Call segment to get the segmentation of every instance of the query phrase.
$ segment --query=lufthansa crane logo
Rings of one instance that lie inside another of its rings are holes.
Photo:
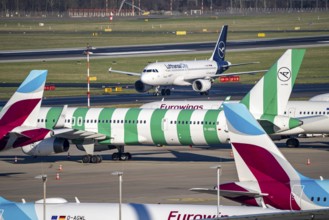
[[[220,58],[224,58],[225,52],[225,43],[222,41],[220,41],[218,45],[218,54]]]
[[[291,71],[290,69],[286,67],[283,67],[279,69],[277,73],[279,80],[285,82],[289,80],[290,80],[291,76]]]

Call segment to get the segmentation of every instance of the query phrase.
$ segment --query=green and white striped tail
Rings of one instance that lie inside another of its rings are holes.
[[[291,93],[303,59],[305,53],[305,49],[288,49],[279,59],[269,70],[259,82],[253,88],[240,102],[246,105],[250,112],[259,114],[260,115],[283,115],[284,111],[289,99]]]

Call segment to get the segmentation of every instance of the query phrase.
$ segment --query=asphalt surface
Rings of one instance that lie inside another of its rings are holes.
[[[111,174],[116,171],[123,171],[123,202],[145,203],[200,204],[217,204],[216,196],[191,192],[189,189],[194,187],[211,188],[216,184],[216,169],[209,168],[220,164],[222,168],[221,183],[238,180],[233,158],[230,155],[231,150],[229,145],[222,145],[222,148],[173,146],[169,147],[135,146],[126,147],[126,151],[132,152],[133,160],[124,162],[111,160],[111,154],[116,151],[102,151],[103,159],[102,164],[81,164],[81,157],[84,153],[74,147],[70,148],[70,160],[66,153],[45,157],[34,158],[23,154],[19,149],[1,152],[0,157],[1,196],[11,200],[18,201],[24,198],[28,201],[34,201],[42,198],[43,189],[41,180],[34,177],[41,174],[47,174],[47,197],[61,197],[73,202],[76,195],[82,202],[118,202],[119,178]],[[308,138],[301,141],[301,147],[297,149],[281,147],[282,152],[297,170],[304,175],[314,178],[329,178],[329,171],[328,160],[329,138]],[[237,203],[221,198],[221,205],[238,205]],[[59,165],[62,165],[62,171],[59,171]],[[60,179],[55,179],[58,172]],[[307,165],[308,158],[312,164]],[[17,156],[17,161],[15,164],[15,156]]]
[[[174,52],[176,54],[197,51],[212,51],[216,42],[196,42],[198,43],[174,44],[148,45],[134,46],[105,47],[92,49],[93,57],[117,57],[131,55],[136,56],[136,54],[140,55],[151,54],[170,53]],[[313,36],[311,37],[296,37],[288,38],[266,39],[262,39],[238,41],[229,41],[226,46],[227,50],[234,50],[238,49],[241,50],[246,49],[287,47],[294,48],[292,47],[310,46],[308,45],[316,46],[329,45],[329,36]],[[69,58],[74,59],[85,57],[84,53],[87,48],[74,48],[72,49],[60,49],[38,50],[12,51],[0,51],[0,62],[11,62],[25,60],[33,61],[34,60],[44,60],[65,59]]]
[[[91,93],[91,106],[102,106],[120,104],[141,104],[154,101],[159,101],[163,98],[166,100],[177,100],[181,99],[200,100],[210,99],[211,100],[223,100],[230,95],[232,100],[239,100],[246,94],[247,94],[254,85],[252,84],[228,83],[223,83],[219,84],[214,84],[209,95],[210,96],[202,96],[193,91],[191,87],[174,87],[170,96],[155,96],[151,93],[116,94],[111,92],[110,94],[93,96],[92,92],[92,88],[100,88],[104,86],[109,87],[117,86],[112,84],[92,84]],[[329,86],[328,82],[323,84],[297,84],[294,88],[291,97],[293,99],[308,99],[316,95],[325,93],[329,93]],[[42,104],[42,106],[60,106],[68,104],[71,106],[87,106],[87,96],[71,96],[69,97],[44,97]],[[61,85],[54,84],[58,87],[66,87],[83,86],[86,84],[59,84]],[[122,85],[123,89],[128,88],[133,89],[133,85]],[[4,106],[7,100],[0,100],[0,106]],[[18,88],[18,84],[13,86]],[[56,95],[56,89],[54,92]]]

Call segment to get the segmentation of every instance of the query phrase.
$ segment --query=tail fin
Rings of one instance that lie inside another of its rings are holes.
[[[37,118],[40,108],[41,104],[41,100],[43,96],[44,88],[47,75],[47,70],[32,70],[28,76],[24,81],[6,104],[0,113],[0,126],[7,126],[11,128],[14,128],[18,126],[28,126],[35,127],[37,123]]]
[[[224,112],[226,117],[228,129],[235,160],[237,170],[240,181],[256,181],[260,182],[269,181],[273,181],[280,182],[285,184],[290,182],[291,179],[298,179],[298,173],[287,160],[263,129],[254,118],[245,106],[239,103],[224,103]]]
[[[283,115],[285,109],[287,104],[298,73],[305,53],[305,49],[288,49],[278,60],[258,82],[252,89],[241,101],[253,114],[264,115]]]
[[[226,47],[227,31],[228,27],[227,25],[223,25],[222,29],[220,33],[219,37],[212,55],[210,58],[210,60],[213,60],[217,62],[217,63],[221,62],[225,60],[225,53]]]

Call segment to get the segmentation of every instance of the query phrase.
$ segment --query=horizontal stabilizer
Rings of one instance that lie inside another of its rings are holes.
[[[249,62],[243,63],[231,64],[231,63],[228,65],[223,65],[223,67],[226,67],[239,66],[253,64],[257,64],[261,63],[257,61],[255,62]]]
[[[123,74],[133,76],[141,76],[141,74],[139,73],[130,72],[117,70],[113,70],[112,68],[109,68],[109,73],[114,72],[112,73],[116,73]]]
[[[266,196],[269,194],[264,194],[256,192],[236,191],[224,190],[220,190],[220,195],[224,197],[233,198],[244,196],[245,197],[256,198]],[[216,195],[217,193],[217,189],[201,188],[193,188],[189,190],[195,192],[211,194]]]

